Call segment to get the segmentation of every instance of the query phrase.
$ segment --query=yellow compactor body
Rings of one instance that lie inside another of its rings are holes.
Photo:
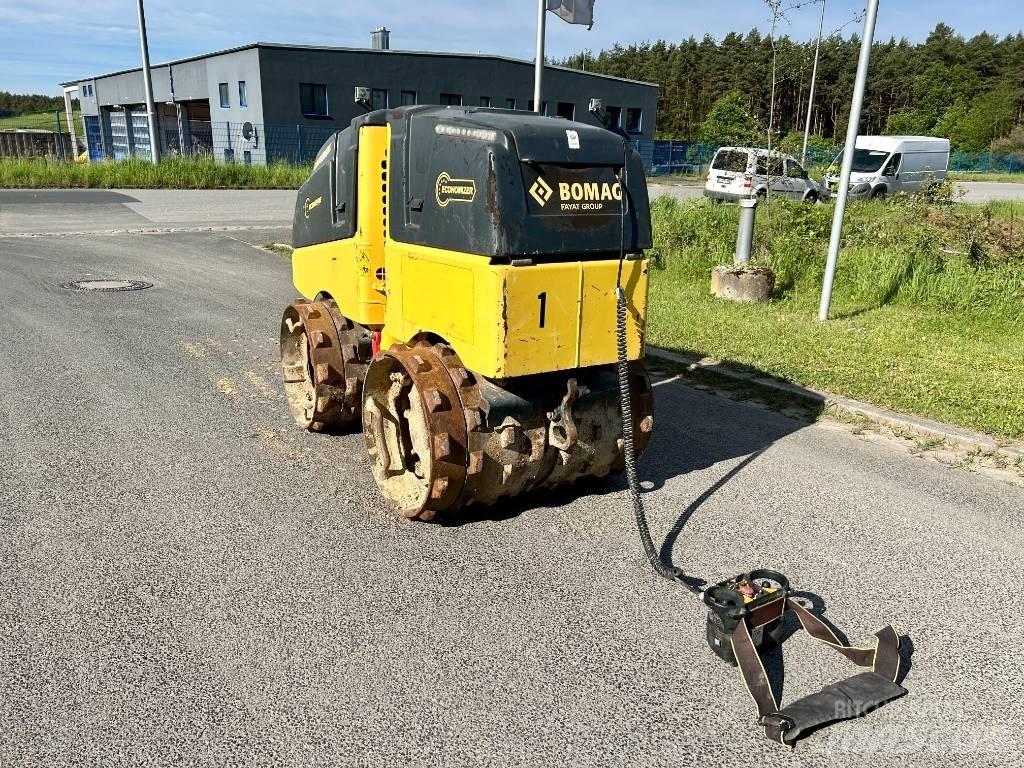
[[[653,424],[651,386],[642,364],[648,281],[649,211],[643,168],[619,136],[597,127],[524,113],[489,109],[414,107],[369,113],[327,141],[297,199],[293,232],[293,279],[302,297],[286,309],[281,328],[282,362],[291,411],[302,428],[323,430],[361,421],[376,480],[382,492],[406,517],[424,519],[474,503],[488,503],[534,488],[622,470],[623,448],[617,376],[616,291],[621,284],[627,299],[626,337],[638,453],[646,444]]]

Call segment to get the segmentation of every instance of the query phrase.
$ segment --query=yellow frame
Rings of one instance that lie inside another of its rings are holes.
[[[607,364],[616,361],[616,288],[619,264],[617,259],[534,264],[521,266],[492,265],[486,257],[391,241],[387,207],[388,163],[390,126],[365,126],[360,129],[358,164],[357,232],[353,238],[298,248],[293,255],[294,286],[309,299],[323,292],[334,298],[343,314],[357,322],[382,331],[382,348],[426,334],[439,336],[453,346],[467,368],[490,378],[504,378]],[[643,259],[623,262],[622,281],[628,304],[628,355],[631,360],[643,357],[649,263]]]

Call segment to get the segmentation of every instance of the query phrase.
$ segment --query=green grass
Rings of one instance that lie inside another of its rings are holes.
[[[662,174],[648,177],[648,183],[669,185],[676,184],[688,184],[696,181],[701,182],[706,181],[707,173],[700,174],[694,173],[672,173],[670,174]]]
[[[42,112],[38,113],[25,113],[11,117],[0,118],[0,130],[15,129],[39,129],[53,131],[56,127],[54,112]],[[73,110],[73,116],[76,128],[76,132],[80,133],[82,129],[81,113],[77,110]],[[67,128],[66,116],[62,109],[60,116],[61,131],[66,132]]]
[[[1014,241],[1007,236],[1009,207],[999,204],[978,207],[898,199],[851,205],[834,293],[831,322],[818,323],[816,316],[833,207],[773,203],[770,218],[758,209],[757,262],[771,266],[779,277],[774,300],[766,305],[745,305],[714,299],[709,293],[709,273],[715,264],[731,262],[737,223],[737,207],[659,199],[654,206],[655,240],[652,271],[649,340],[652,344],[744,364],[808,386],[1008,438],[1024,438],[1024,228]]]
[[[949,178],[956,181],[1000,182],[1003,183],[1019,183],[1024,184],[1024,166],[1021,173],[983,173],[961,172],[950,172]]]
[[[0,158],[0,188],[70,188],[74,187],[109,188],[235,189],[243,188],[266,189],[296,189],[309,177],[312,165],[293,165],[281,163],[266,166],[220,163],[210,159],[167,158],[156,165],[141,159],[83,164],[68,163],[37,158]]]

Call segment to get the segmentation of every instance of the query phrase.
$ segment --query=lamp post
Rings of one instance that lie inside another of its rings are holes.
[[[880,0],[868,0],[864,31],[860,53],[848,127],[831,233],[829,250],[818,316],[819,321],[826,321],[828,317],[839,251],[841,246],[843,220],[848,200],[849,186],[857,140],[877,15]]]
[[[805,168],[807,164],[807,154],[815,93],[816,79],[819,61],[820,48],[823,32],[823,27],[825,14],[826,0],[820,0],[822,5],[819,27],[819,31],[816,45],[813,69],[809,95],[805,130],[802,153],[802,164]]]
[[[543,112],[542,101],[544,63],[545,53],[546,21],[547,4],[545,0],[538,0],[537,36],[536,47],[534,100],[534,111],[538,113]]]
[[[157,140],[156,117],[156,110],[154,101],[147,36],[144,11],[143,0],[137,0],[137,8],[141,48],[143,76],[148,122],[151,156],[152,162],[159,163],[159,149]],[[129,121],[129,131],[131,126]]]

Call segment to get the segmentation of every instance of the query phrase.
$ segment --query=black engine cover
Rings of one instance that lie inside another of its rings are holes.
[[[500,259],[530,257],[577,258],[619,252],[621,235],[628,253],[651,247],[651,229],[646,181],[640,158],[619,135],[596,126],[524,112],[481,108],[419,106],[373,112],[354,120],[351,126],[324,146],[325,160],[300,192],[296,213],[296,246],[351,236],[352,213],[356,207],[354,173],[358,131],[364,125],[391,125],[392,134],[388,165],[388,220],[392,240]],[[336,226],[310,227],[304,208],[307,200],[332,194]],[[626,218],[623,232],[620,172],[625,162]]]

